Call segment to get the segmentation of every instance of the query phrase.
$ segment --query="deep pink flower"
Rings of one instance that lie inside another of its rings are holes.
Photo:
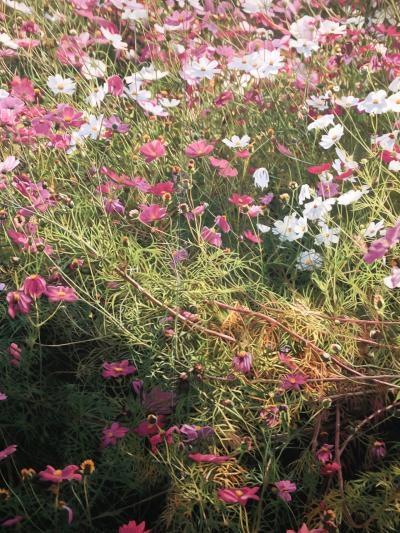
[[[136,367],[130,364],[128,360],[124,359],[119,362],[110,363],[106,362],[103,365],[103,369],[102,376],[107,379],[108,378],[124,376],[136,373],[137,371]]]
[[[262,239],[258,236],[254,234],[251,230],[245,230],[243,233],[243,237],[244,237],[251,242],[255,244],[259,244],[262,243]]]
[[[17,446],[16,444],[13,444],[0,451],[0,461],[4,460],[6,458],[16,452]]]
[[[31,81],[27,78],[20,78],[19,76],[15,76],[11,83],[11,96],[17,97],[26,102],[33,102],[35,99],[35,93],[33,85]]]
[[[217,232],[213,229],[211,227],[211,229],[205,226],[202,230],[201,233],[201,237],[207,242],[213,246],[217,247],[221,247],[222,245],[222,241],[221,234]]]
[[[150,533],[150,529],[146,529],[146,525],[144,521],[139,524],[138,525],[134,519],[133,521],[131,521],[127,524],[120,526],[118,533]]]
[[[149,163],[160,157],[166,156],[166,152],[165,145],[159,140],[155,140],[144,144],[140,149],[140,153],[145,157],[145,162]]]
[[[210,154],[214,150],[214,145],[209,143],[207,140],[202,139],[197,141],[193,142],[186,147],[185,151],[185,155],[192,158],[202,157]]]
[[[158,416],[156,415],[150,414],[146,419],[141,421],[138,425],[133,431],[140,437],[150,437],[157,434],[165,425],[166,423],[165,421],[166,417],[162,415]]]
[[[238,172],[236,168],[235,168],[230,164],[228,160],[216,158],[211,156],[209,160],[212,166],[218,169],[218,174],[222,177],[233,177],[237,176]]]
[[[18,314],[28,314],[30,311],[32,303],[32,299],[22,291],[13,291],[8,293],[7,294],[6,298],[8,305],[8,313],[13,320]]]
[[[29,276],[25,279],[22,287],[25,294],[34,299],[40,298],[44,294],[46,290],[46,282],[43,277],[38,274],[34,274]]]
[[[107,84],[108,92],[114,96],[121,96],[123,92],[124,88],[124,85],[122,79],[117,75],[113,75],[107,79]]]
[[[20,365],[22,350],[17,344],[13,342],[13,343],[10,344],[8,348],[8,352],[10,356],[10,364],[17,367]]]
[[[289,374],[283,377],[281,384],[282,388],[287,391],[291,390],[295,390],[300,391],[301,386],[302,386],[307,383],[307,377],[302,374],[298,373],[293,373],[295,374]]]
[[[138,218],[142,223],[149,224],[155,221],[161,220],[167,216],[167,208],[161,206],[157,204],[152,204],[148,205],[140,205],[141,212]]]
[[[70,287],[62,286],[47,286],[45,294],[49,301],[53,303],[60,302],[66,302],[70,303],[78,300],[78,296],[76,294],[74,289]]]
[[[241,487],[243,488],[233,489],[227,488],[218,490],[218,498],[226,503],[232,504],[237,503],[241,505],[246,505],[249,499],[258,500],[261,498],[257,495],[260,487]]]
[[[232,203],[237,206],[243,208],[243,207],[247,207],[252,204],[254,200],[251,196],[247,195],[240,195],[237,193],[233,193],[231,197],[229,198],[229,202]]]
[[[233,358],[232,364],[235,370],[244,374],[246,374],[250,372],[252,368],[252,356],[251,354],[247,352],[241,351],[236,354]]]
[[[334,446],[329,444],[324,444],[318,451],[317,449],[316,456],[317,460],[324,464],[330,462],[332,459],[333,454],[332,453]]]
[[[297,532],[294,530],[287,530],[286,533],[326,533],[326,530],[323,528],[314,528],[310,530],[304,522]]]
[[[297,489],[297,485],[289,480],[280,480],[282,481],[275,482],[274,485],[275,487],[278,491],[278,497],[282,499],[282,500],[286,502],[290,502],[292,500],[291,493],[295,492]]]
[[[47,481],[58,484],[64,481],[70,481],[74,480],[81,481],[82,475],[78,473],[79,469],[79,466],[73,465],[69,465],[63,469],[55,469],[51,466],[47,465],[46,469],[42,471],[38,474],[42,481]]]
[[[223,233],[227,233],[232,229],[227,221],[227,220],[225,215],[220,215],[215,217],[215,224],[220,228]]]
[[[17,516],[4,520],[0,525],[3,527],[11,527],[21,522],[24,518],[22,515],[15,515]]]
[[[156,434],[148,438],[150,442],[152,452],[155,453],[157,452],[157,447],[164,441],[169,447],[173,442],[173,434],[180,431],[177,426],[172,426],[165,431],[161,430]]]
[[[318,175],[323,173],[330,169],[332,165],[332,163],[321,163],[320,165],[308,167],[307,170],[308,172],[314,175]]]
[[[188,457],[188,458],[195,462],[202,463],[221,464],[227,462],[231,460],[231,456],[220,456],[213,454],[190,453],[189,452]]]
[[[321,466],[321,474],[325,476],[330,476],[338,472],[341,468],[339,464],[337,462],[333,461],[325,464]]]
[[[129,432],[129,428],[123,426],[116,422],[113,422],[110,427],[103,429],[101,447],[104,448],[116,444],[118,439],[122,439]]]

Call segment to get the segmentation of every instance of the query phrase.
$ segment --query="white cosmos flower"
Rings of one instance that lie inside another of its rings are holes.
[[[105,63],[102,61],[92,57],[90,57],[85,60],[81,70],[82,75],[87,79],[102,78],[105,76],[107,67]]]
[[[323,259],[321,255],[314,250],[316,249],[309,249],[311,250],[301,252],[298,257],[296,263],[296,268],[301,271],[312,271],[322,267],[323,263]]]
[[[345,193],[344,193],[337,198],[337,204],[342,205],[346,206],[351,204],[359,200],[363,195],[367,194],[370,190],[368,186],[364,185],[365,186],[362,186],[360,190],[351,190]]]
[[[56,74],[56,75],[47,77],[47,85],[54,95],[61,94],[74,95],[76,88],[76,82],[70,78],[64,78],[60,75]]]
[[[211,80],[215,75],[220,73],[221,71],[218,67],[218,62],[214,60],[209,60],[207,57],[203,56],[196,60],[192,61],[186,65],[183,69],[183,75],[185,79],[194,80],[198,80],[207,79]]]
[[[235,135],[230,139],[226,138],[221,141],[227,146],[233,149],[242,149],[246,147],[249,143],[250,142],[250,138],[248,135],[244,135],[244,136],[240,138],[239,136]]]
[[[291,39],[290,41],[290,45],[293,49],[294,47],[298,53],[302,55],[306,58],[311,57],[312,53],[313,52],[318,50],[319,46],[316,42],[303,39],[299,39],[297,40]]]
[[[382,148],[383,149],[388,151],[392,151],[396,143],[399,131],[400,130],[394,130],[392,132],[375,137],[372,137],[372,143],[376,144]]]
[[[391,161],[390,162],[388,166],[389,170],[396,172],[400,171],[400,154],[396,154],[396,158],[398,158],[399,159],[394,159]]]
[[[318,34],[321,35],[343,35],[346,31],[346,27],[345,25],[341,25],[337,22],[330,20],[322,20],[318,29]]]
[[[3,173],[8,172],[16,168],[20,163],[20,161],[12,155],[7,157],[4,161],[0,162],[0,173]]]
[[[289,28],[291,33],[294,38],[298,39],[302,39],[310,41],[314,41],[316,36],[316,18],[306,15],[292,23]]]
[[[147,112],[148,112],[156,116],[160,116],[165,117],[169,116],[169,113],[160,105],[156,103],[154,103],[150,100],[137,100],[137,102],[140,106],[143,109]]]
[[[242,9],[245,13],[249,14],[260,13],[264,13],[270,8],[272,3],[271,0],[241,0],[241,3]]]
[[[267,188],[269,184],[269,174],[266,168],[262,167],[256,169],[253,174],[254,182],[255,186],[260,188],[263,189]]]
[[[334,144],[340,140],[344,133],[343,125],[339,124],[328,130],[327,134],[323,135],[319,144],[322,148],[327,149],[331,148]]]
[[[341,107],[346,108],[350,108],[358,104],[360,100],[352,95],[347,95],[349,96],[343,96],[335,100],[335,103]]]
[[[387,93],[383,90],[370,92],[365,99],[358,103],[357,108],[360,111],[364,111],[369,114],[373,113],[376,114],[380,114],[385,113],[388,109],[388,104],[386,99]]]
[[[323,111],[327,109],[329,104],[329,99],[330,97],[326,95],[316,96],[317,95],[313,95],[309,97],[311,98],[306,99],[306,101],[307,105],[311,107],[320,111]]]
[[[308,229],[307,225],[307,221],[305,218],[297,217],[295,214],[291,215],[285,216],[283,220],[278,220],[274,222],[274,228],[272,228],[272,233],[279,236],[280,241],[287,241],[291,242],[302,238],[304,234]]]
[[[131,22],[136,22],[142,20],[146,20],[148,17],[148,11],[145,6],[139,3],[134,2],[130,2],[125,8],[122,13],[121,18],[123,20],[127,20]]]
[[[122,36],[119,34],[110,32],[108,29],[101,27],[100,30],[104,38],[111,43],[113,47],[117,50],[126,50],[128,46],[127,43],[122,40]]]
[[[271,229],[271,227],[260,223],[257,223],[256,225],[258,229],[261,233],[266,233],[270,231]]]
[[[390,84],[388,88],[391,92],[398,92],[400,89],[400,76],[399,76],[393,80]]]
[[[280,51],[275,49],[271,51],[264,49],[257,52],[254,52],[251,57],[254,62],[254,66],[250,72],[251,76],[257,79],[262,79],[271,77],[275,76],[284,65],[283,57],[280,55]]]
[[[131,83],[131,78],[133,82],[136,80],[145,81],[156,81],[164,78],[169,75],[169,71],[165,71],[157,70],[152,64],[147,67],[142,67],[142,69],[132,76],[126,78],[127,83]]]
[[[400,288],[400,268],[396,267],[393,267],[391,273],[392,274],[388,276],[383,279],[385,286],[389,288],[390,289]]]
[[[389,110],[390,111],[398,113],[400,112],[400,92],[396,92],[387,98],[387,102]]]
[[[100,135],[104,118],[104,114],[97,117],[94,115],[89,115],[86,123],[81,126],[77,133],[78,133],[77,138],[90,138],[94,140],[98,139]]]
[[[363,237],[366,238],[374,238],[377,234],[379,231],[380,233],[383,228],[385,223],[384,220],[381,220],[377,222],[371,222],[367,227],[362,233]]]
[[[307,130],[310,131],[314,129],[324,129],[328,127],[330,125],[334,126],[334,115],[332,114],[327,114],[319,117],[307,126]]]
[[[309,220],[324,220],[328,214],[331,210],[336,201],[336,198],[329,198],[324,200],[322,197],[318,196],[311,201],[305,204],[303,212],[303,217]]]
[[[12,0],[2,0],[4,4],[11,8],[24,14],[31,15],[33,12],[32,8],[25,4],[25,3]]]
[[[310,199],[311,199],[311,197],[315,195],[315,191],[307,184],[303,184],[300,189],[299,194],[299,205],[303,205],[304,201]]]
[[[6,33],[0,33],[0,44],[1,44],[7,48],[15,50],[19,48],[19,45]]]
[[[181,101],[178,99],[172,99],[164,98],[160,98],[159,100],[159,104],[164,107],[169,108],[173,108],[179,106]]]
[[[103,101],[107,93],[107,88],[105,83],[103,86],[100,86],[96,88],[93,92],[91,92],[85,100],[90,106],[94,107],[98,107]]]
[[[320,222],[319,224],[321,228],[321,233],[316,236],[314,241],[316,245],[324,245],[328,247],[339,242],[339,238],[340,228],[329,228],[324,222]]]

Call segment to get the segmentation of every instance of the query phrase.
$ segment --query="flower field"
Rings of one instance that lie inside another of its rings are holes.
[[[209,533],[297,533],[400,532],[400,7],[395,0],[141,0],[0,0],[0,529],[25,532]]]

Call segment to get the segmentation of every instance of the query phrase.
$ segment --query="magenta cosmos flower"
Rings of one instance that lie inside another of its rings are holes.
[[[111,363],[105,362],[103,365],[103,369],[102,376],[107,379],[110,378],[124,376],[136,373],[137,370],[135,366],[131,365],[127,359],[117,362]]]
[[[282,480],[275,483],[274,484],[275,487],[278,491],[278,497],[282,499],[282,500],[286,502],[290,502],[292,500],[291,493],[296,492],[297,488],[296,484],[291,482],[290,480]]]
[[[38,473],[42,481],[47,481],[58,484],[64,481],[70,481],[74,480],[81,481],[82,477],[78,472],[79,468],[77,465],[69,465],[63,469],[55,469],[51,466],[47,465],[46,469]]]
[[[167,213],[167,208],[161,206],[157,204],[152,204],[148,205],[141,205],[140,207],[141,211],[139,217],[138,217],[141,222],[147,224],[160,220],[166,217]]]
[[[259,487],[241,487],[243,488],[233,489],[227,488],[218,490],[218,498],[226,503],[233,504],[237,503],[241,505],[246,505],[249,499],[258,500],[260,499],[257,493],[259,491]]]
[[[201,235],[202,239],[211,245],[217,247],[221,247],[222,245],[222,241],[221,234],[217,232],[213,229],[211,227],[211,229],[205,226],[201,231]]]
[[[16,444],[13,444],[0,451],[0,461],[4,460],[6,458],[16,452],[17,446]]]
[[[133,521],[131,521],[127,524],[120,526],[118,533],[150,533],[150,529],[146,529],[146,525],[144,521],[139,524],[138,525],[134,519]]]
[[[247,352],[242,351],[238,353],[233,357],[232,365],[235,370],[244,374],[251,372],[252,366],[252,356],[251,354]]]
[[[200,463],[204,463],[219,464],[227,462],[231,460],[231,456],[220,456],[212,454],[190,453],[189,452],[188,456],[192,461]]]
[[[103,429],[103,433],[101,445],[104,448],[116,444],[118,440],[123,438],[129,432],[129,428],[122,426],[119,423],[115,422],[109,427]]]
[[[74,289],[70,287],[62,286],[47,286],[45,293],[49,301],[53,303],[62,302],[66,302],[70,303],[74,302],[78,300],[78,296],[76,294]]]
[[[165,156],[166,152],[165,146],[162,142],[158,140],[154,140],[144,144],[140,149],[140,153],[144,156],[146,162],[149,163],[160,157]]]
[[[13,319],[19,314],[27,314],[31,311],[32,299],[22,291],[12,291],[7,294],[6,298],[8,305],[8,312],[9,316]]]
[[[332,460],[332,451],[334,447],[333,445],[328,444],[324,444],[316,453],[316,457],[320,462],[324,464],[327,463]]]
[[[46,282],[43,277],[38,274],[29,275],[25,280],[23,284],[23,290],[25,294],[34,299],[40,298],[44,294],[46,290]]]
[[[281,385],[283,389],[287,391],[294,390],[300,391],[301,386],[305,385],[307,382],[307,377],[302,374],[298,373],[294,374],[289,374],[283,377]]]
[[[326,530],[322,528],[317,528],[309,529],[307,525],[304,522],[297,532],[294,530],[287,530],[286,533],[326,533]]]
[[[394,227],[388,228],[384,236],[372,242],[369,248],[367,253],[363,257],[364,261],[369,264],[373,263],[376,260],[384,257],[389,250],[396,245],[396,243],[400,241],[400,220]]]
[[[203,139],[193,142],[187,146],[185,150],[185,154],[189,157],[194,158],[206,156],[210,154],[214,150],[214,145]]]

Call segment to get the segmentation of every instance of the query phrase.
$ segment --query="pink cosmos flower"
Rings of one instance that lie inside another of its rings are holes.
[[[103,365],[103,369],[102,376],[107,379],[110,378],[124,376],[136,373],[137,371],[136,367],[130,364],[128,360],[124,359],[119,362],[110,363],[106,362]]]
[[[186,147],[185,151],[185,155],[189,157],[194,158],[206,156],[210,154],[214,150],[214,145],[207,142],[207,140],[202,139],[197,141],[193,142]]]
[[[369,248],[367,253],[363,257],[364,261],[369,264],[373,263],[376,260],[384,257],[389,250],[396,245],[396,243],[400,241],[400,221],[398,221],[395,226],[387,229],[384,236],[372,242]]]
[[[333,461],[334,462],[329,462],[321,466],[321,474],[325,476],[329,476],[333,475],[338,472],[341,468],[339,464],[337,462]]]
[[[162,415],[158,416],[156,415],[150,414],[146,419],[141,421],[138,425],[133,431],[140,437],[150,437],[157,434],[166,424],[166,417]]]
[[[231,460],[231,456],[220,456],[212,454],[190,453],[189,452],[188,457],[188,458],[195,462],[202,463],[221,464],[227,462]]]
[[[245,230],[243,233],[243,237],[255,244],[260,244],[262,243],[262,239],[258,236],[254,234],[251,230]]]
[[[63,469],[55,469],[51,466],[47,465],[46,469],[42,471],[38,474],[42,481],[48,481],[56,484],[60,484],[64,481],[70,481],[74,480],[81,481],[82,475],[78,473],[79,469],[79,466],[73,465],[69,465]]]
[[[294,530],[287,530],[286,533],[326,533],[326,530],[322,528],[317,528],[309,529],[305,523],[304,522],[297,532]]]
[[[0,401],[5,401],[7,399],[7,395],[5,393],[1,392],[0,393]]]
[[[8,352],[10,356],[10,364],[17,367],[20,365],[21,359],[22,350],[17,344],[13,342],[8,348]]]
[[[219,159],[214,157],[210,157],[209,160],[212,166],[218,169],[218,175],[222,177],[233,177],[237,176],[238,172],[237,169],[232,166],[227,160],[223,159]]]
[[[330,169],[332,165],[332,163],[322,163],[320,164],[315,166],[311,166],[307,168],[307,171],[312,174],[314,175],[318,175],[323,173]]]
[[[293,373],[295,374],[289,374],[283,377],[281,384],[282,388],[287,391],[294,390],[300,391],[301,386],[302,386],[307,383],[307,377],[302,374],[298,373]]]
[[[13,291],[8,293],[7,294],[6,298],[8,305],[8,312],[9,316],[13,319],[19,314],[28,314],[30,311],[32,303],[32,299],[22,291]]]
[[[241,487],[243,488],[233,489],[227,488],[218,490],[218,498],[226,503],[231,504],[237,503],[241,505],[246,505],[249,499],[258,500],[261,498],[257,495],[260,487]]]
[[[227,221],[227,220],[225,215],[220,215],[215,217],[215,224],[220,228],[223,233],[227,233],[232,229]]]
[[[43,277],[38,274],[34,274],[29,276],[25,279],[22,287],[25,294],[34,299],[40,298],[46,291],[46,282]]]
[[[105,199],[103,203],[104,203],[104,209],[107,214],[112,214],[117,213],[115,214],[123,215],[125,211],[125,207],[124,206],[119,199],[113,198],[115,199]]]
[[[21,522],[24,518],[22,515],[15,515],[17,516],[4,520],[5,521],[1,522],[1,526],[4,527],[11,527]]]
[[[141,212],[138,218],[142,223],[149,224],[155,221],[161,220],[167,216],[167,208],[161,206],[157,204],[152,204],[148,205],[140,205]]]
[[[26,102],[33,102],[35,99],[35,93],[33,85],[31,81],[27,78],[20,78],[19,76],[15,76],[11,83],[11,96],[17,97]]]
[[[140,153],[144,156],[146,162],[149,163],[153,161],[158,158],[162,157],[166,155],[166,151],[165,146],[162,142],[158,140],[154,140],[144,144],[140,149]]]
[[[282,499],[282,500],[286,502],[290,502],[292,500],[291,493],[295,492],[297,489],[296,484],[291,482],[290,480],[282,480],[275,483],[274,484],[274,485],[278,491],[278,497]]]
[[[161,430],[156,434],[150,437],[149,438],[152,453],[156,453],[158,445],[164,442],[169,446],[173,443],[173,434],[180,431],[177,426],[172,426],[165,431]]]
[[[111,446],[116,444],[118,439],[122,439],[129,432],[129,428],[123,426],[116,422],[113,422],[110,427],[103,429],[101,447],[103,448]]]
[[[233,193],[231,197],[229,198],[229,202],[232,203],[237,206],[243,208],[243,207],[247,207],[252,204],[254,200],[251,196],[247,195],[240,195],[237,193]]]
[[[211,229],[205,226],[202,230],[201,232],[201,236],[203,240],[204,240],[213,246],[217,247],[221,247],[222,245],[222,241],[221,234],[216,232],[215,230],[211,228]]]
[[[17,446],[16,444],[13,444],[0,451],[0,461],[4,460],[6,458],[16,452]]]
[[[114,96],[120,96],[123,94],[124,86],[122,79],[117,75],[113,75],[107,79],[107,84],[108,92]]]
[[[49,301],[53,303],[60,302],[66,302],[70,303],[74,302],[78,300],[78,296],[76,294],[74,289],[69,287],[63,286],[47,286],[45,294]]]
[[[146,525],[144,521],[139,524],[138,525],[134,519],[133,521],[131,521],[127,524],[120,526],[118,533],[150,533],[150,529],[146,529]]]
[[[252,366],[252,356],[251,354],[247,352],[242,351],[238,353],[233,357],[233,359],[232,364],[235,370],[244,374],[251,372]]]
[[[317,460],[324,464],[330,462],[332,459],[332,451],[334,447],[333,445],[328,444],[324,444],[318,451],[317,449],[316,456]]]

